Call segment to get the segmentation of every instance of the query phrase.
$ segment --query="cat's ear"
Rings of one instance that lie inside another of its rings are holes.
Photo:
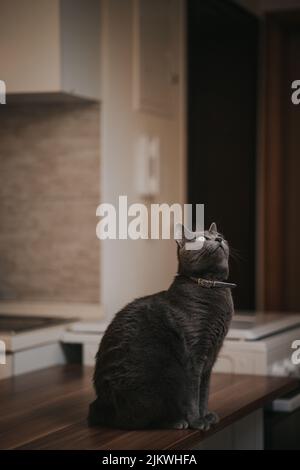
[[[209,232],[212,233],[217,233],[218,231],[217,226],[215,222],[214,222],[210,225]]]
[[[195,239],[195,234],[182,224],[181,223],[177,223],[179,224],[176,224],[174,232],[174,237],[178,245],[181,247],[185,244],[186,241],[191,241],[194,237]]]

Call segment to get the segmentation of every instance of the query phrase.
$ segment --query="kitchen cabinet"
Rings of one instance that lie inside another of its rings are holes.
[[[0,0],[0,52],[1,62],[0,79],[5,81],[7,94],[7,102],[18,100],[70,99],[79,98],[94,100],[99,100],[100,80],[99,76],[100,52],[100,0]]]

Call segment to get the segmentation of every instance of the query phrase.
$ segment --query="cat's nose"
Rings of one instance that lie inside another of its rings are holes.
[[[218,236],[215,238],[216,241],[221,243],[222,241],[222,237]]]

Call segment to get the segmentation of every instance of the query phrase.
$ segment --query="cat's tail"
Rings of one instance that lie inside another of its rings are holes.
[[[99,398],[96,399],[96,400],[89,405],[88,421],[88,425],[91,426],[96,426],[98,425],[107,426],[111,425],[112,419],[113,417],[111,411],[113,410],[110,410],[100,402]]]

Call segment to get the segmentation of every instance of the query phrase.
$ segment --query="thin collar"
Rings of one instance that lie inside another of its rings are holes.
[[[187,278],[198,284],[200,287],[209,288],[228,288],[232,289],[236,287],[237,286],[235,283],[231,283],[222,281],[212,280],[208,280],[203,278],[199,278],[190,276],[183,276]],[[183,274],[179,274],[177,275],[181,275]]]

